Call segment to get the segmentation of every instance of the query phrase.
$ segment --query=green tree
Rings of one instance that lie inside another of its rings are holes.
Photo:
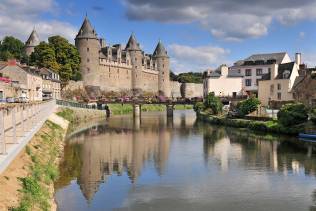
[[[290,126],[300,124],[306,122],[308,119],[308,111],[305,105],[301,103],[291,103],[283,105],[277,115],[278,117],[278,121],[284,126]]]
[[[259,105],[260,105],[260,101],[256,98],[254,97],[252,97],[248,99],[240,102],[237,105],[237,110],[240,116],[245,116],[257,110]]]
[[[204,102],[205,109],[211,109],[212,114],[218,115],[217,114],[222,112],[223,106],[222,102],[221,102],[220,98],[217,97],[213,94],[215,93],[209,93]]]
[[[31,59],[31,64],[37,66],[41,68],[43,67],[48,68],[56,72],[59,72],[60,70],[60,65],[57,63],[54,49],[48,44],[46,42],[42,42],[37,46],[36,46],[34,51],[31,55],[30,61]]]
[[[80,66],[80,56],[78,51],[75,46],[69,43],[68,40],[60,36],[53,36],[48,39],[48,43],[43,42],[38,46],[35,49],[31,56],[31,62],[36,65],[40,67],[46,67],[51,69],[59,73],[62,81],[66,82],[70,80],[81,80],[81,75],[79,70]]]
[[[24,48],[25,46],[23,42],[16,38],[11,36],[6,36],[3,40],[0,45],[0,60],[2,60],[6,61],[6,60],[15,58],[16,59],[23,62],[27,61],[27,57],[24,51]]]

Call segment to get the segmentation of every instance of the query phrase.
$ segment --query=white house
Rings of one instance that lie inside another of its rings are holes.
[[[206,96],[211,92],[213,92],[216,96],[227,97],[229,96],[232,97],[242,96],[244,94],[243,91],[243,77],[240,73],[236,72],[229,72],[229,68],[225,65],[221,65],[220,67],[215,70],[208,70],[204,72],[203,87],[204,96]]]
[[[230,74],[240,74],[245,77],[243,77],[244,90],[246,91],[248,95],[254,95],[258,96],[258,82],[262,77],[264,75],[271,72],[272,67],[276,64],[280,64],[292,62],[289,56],[285,51],[280,53],[258,54],[253,55],[243,60],[237,62],[231,67],[229,69]]]
[[[274,64],[270,72],[263,76],[262,80],[259,80],[258,97],[262,105],[267,106],[272,102],[283,102],[285,103],[294,100],[292,89],[295,83],[295,81],[299,75],[299,71],[301,63],[301,54],[297,53],[296,56],[296,61],[287,63],[279,64]]]

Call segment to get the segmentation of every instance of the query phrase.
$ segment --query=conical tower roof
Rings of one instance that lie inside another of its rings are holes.
[[[141,50],[134,34],[133,32],[132,35],[130,37],[126,46],[126,50],[132,50],[141,51]]]
[[[34,47],[40,44],[40,40],[38,35],[35,29],[34,28],[31,34],[26,42],[26,46],[29,47]]]
[[[86,16],[80,29],[76,37],[76,39],[79,38],[88,38],[97,39],[97,34],[95,30],[92,26],[87,16]]]
[[[154,57],[168,57],[167,52],[164,46],[161,41],[159,41],[153,54]]]

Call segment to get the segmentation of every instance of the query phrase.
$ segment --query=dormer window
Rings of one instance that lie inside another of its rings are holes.
[[[289,70],[285,70],[283,73],[283,79],[288,79],[290,76],[290,71]]]

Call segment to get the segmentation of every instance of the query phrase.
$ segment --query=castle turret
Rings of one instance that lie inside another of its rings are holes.
[[[138,94],[142,93],[143,82],[142,79],[142,61],[143,57],[142,50],[141,50],[137,41],[134,34],[133,33],[130,37],[126,47],[126,50],[129,52],[131,60],[132,68],[132,89],[134,93],[134,94],[138,95]]]
[[[27,56],[29,56],[33,53],[36,46],[40,44],[40,40],[38,35],[35,29],[34,28],[31,34],[25,44],[25,52]]]
[[[154,52],[153,56],[156,61],[156,65],[158,72],[159,70],[158,81],[158,85],[159,95],[163,95],[167,97],[169,97],[171,96],[170,85],[170,79],[169,72],[170,74],[169,64],[170,66],[169,58],[167,54],[167,52],[161,41],[160,40]]]
[[[99,65],[99,54],[101,47],[100,42],[95,31],[90,22],[86,16],[82,25],[75,39],[75,44],[79,52],[81,59],[80,71],[81,71],[83,81],[85,86],[95,86],[100,84],[99,73],[98,75]]]

